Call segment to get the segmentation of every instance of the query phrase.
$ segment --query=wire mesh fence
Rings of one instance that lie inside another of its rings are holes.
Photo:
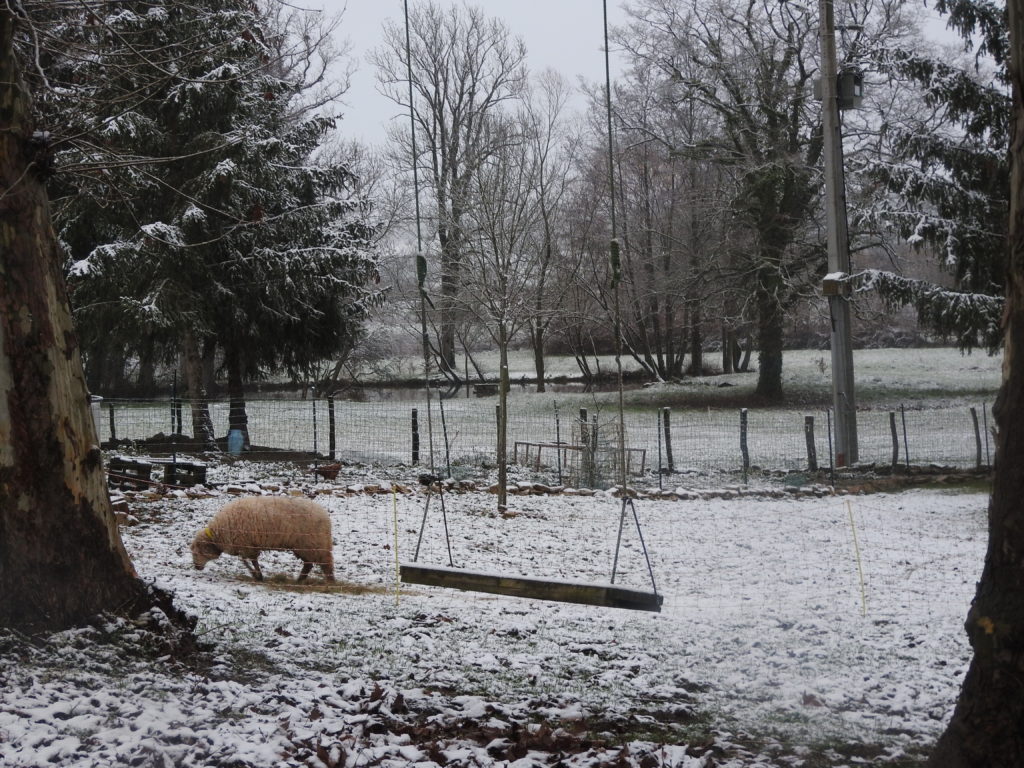
[[[660,477],[682,476],[690,486],[721,473],[792,472],[829,468],[832,451],[831,414],[827,411],[779,409],[626,410],[621,429],[625,452],[621,454],[618,413],[594,403],[570,411],[549,400],[536,402],[526,396],[509,400],[508,453],[511,462],[562,484],[597,488],[612,485],[624,466],[632,484]],[[320,398],[251,400],[247,402],[245,457],[255,460],[333,461],[381,466],[420,466],[465,477],[496,464],[497,416],[494,399],[404,402],[361,402]],[[858,411],[859,463],[880,465],[939,465],[965,469],[990,465],[993,447],[985,404],[974,407],[927,407],[909,403],[897,411],[867,410]],[[162,401],[106,400],[93,403],[94,420],[104,448],[154,454],[197,451],[238,452],[240,445],[229,446],[229,402],[209,401],[208,408],[217,443],[204,446],[194,438],[189,401],[170,399]]]

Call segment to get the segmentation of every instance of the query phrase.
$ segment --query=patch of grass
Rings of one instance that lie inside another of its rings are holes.
[[[284,670],[277,664],[264,652],[248,645],[244,642],[222,643],[218,648],[229,660],[230,671],[227,677],[239,683],[249,684],[275,674],[284,674]]]
[[[992,480],[991,476],[968,476],[957,479],[959,480],[954,484],[950,484],[948,480],[944,483],[934,483],[926,484],[920,487],[937,490],[950,495],[985,494],[990,494],[992,490]]]
[[[294,578],[285,574],[274,574],[274,575],[266,577],[262,585],[270,589],[289,592],[304,593],[346,594],[350,595],[381,594],[393,593],[393,587],[377,585],[368,585],[342,580],[338,580],[332,583],[321,581],[307,581],[303,583],[296,582]],[[255,585],[261,582],[249,581]]]
[[[648,741],[659,744],[686,742],[692,744],[711,741],[714,722],[709,714],[695,708],[678,706],[656,710],[635,710],[622,717],[612,719],[592,718],[580,722],[592,736],[614,739],[618,743],[627,743],[631,741]]]
[[[890,757],[892,748],[873,743],[863,744],[834,741],[825,741],[802,746],[799,750],[802,768],[831,768],[839,763],[871,764],[884,761],[884,765],[896,768],[919,768],[925,764],[928,755],[921,751],[915,751],[914,745],[908,745],[905,752],[896,757]],[[798,748],[791,744],[783,744],[783,752],[795,752]]]

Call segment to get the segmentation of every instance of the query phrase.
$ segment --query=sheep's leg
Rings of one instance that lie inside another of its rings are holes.
[[[334,582],[334,568],[332,555],[328,553],[324,561],[320,563],[320,568],[326,582]]]
[[[263,575],[258,562],[258,556],[251,557],[251,565],[249,560],[242,558],[243,562],[249,570],[254,580],[259,581],[263,581]]]
[[[312,568],[313,563],[309,561],[303,561],[303,566],[297,579],[297,583],[301,583],[305,581]]]

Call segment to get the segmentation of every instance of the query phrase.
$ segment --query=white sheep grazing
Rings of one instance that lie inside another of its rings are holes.
[[[195,567],[201,569],[210,561],[225,553],[240,557],[255,579],[261,581],[263,577],[258,562],[258,557],[263,551],[276,550],[293,552],[304,563],[297,581],[304,582],[314,564],[319,566],[326,581],[334,581],[331,524],[327,509],[303,497],[244,497],[228,503],[214,516],[206,527],[197,533],[191,544],[191,550]]]

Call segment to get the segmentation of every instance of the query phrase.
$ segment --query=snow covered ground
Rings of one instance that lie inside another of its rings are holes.
[[[644,501],[637,504],[664,610],[650,614],[395,584],[396,561],[411,559],[425,505],[422,494],[317,496],[331,510],[339,586],[293,584],[299,563],[290,553],[262,557],[267,583],[252,583],[239,559],[225,556],[198,572],[191,567],[188,543],[226,498],[170,499],[134,507],[139,523],[122,530],[141,577],[175,592],[177,604],[197,616],[202,639],[213,644],[208,665],[188,668],[164,656],[144,626],[123,622],[59,634],[36,644],[0,633],[0,765],[291,766],[550,764],[706,765],[851,765],[866,761],[908,763],[941,733],[970,655],[961,627],[984,556],[986,495],[945,490],[919,490],[900,494],[793,499]],[[607,582],[622,502],[607,495],[514,497],[510,517],[495,516],[493,496],[473,493],[446,497],[447,522],[455,565],[482,570]],[[634,525],[627,519],[617,581],[645,588],[650,580]],[[420,561],[448,565],[441,511],[433,497]]]

